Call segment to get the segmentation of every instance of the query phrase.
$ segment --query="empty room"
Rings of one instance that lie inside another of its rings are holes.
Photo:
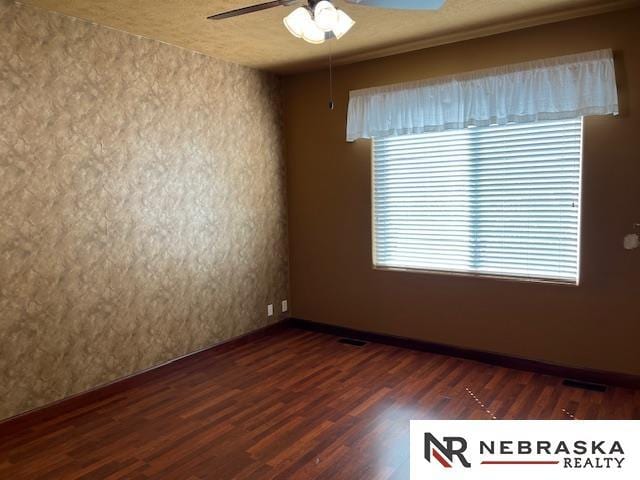
[[[640,479],[640,0],[0,0],[0,479],[362,480]]]

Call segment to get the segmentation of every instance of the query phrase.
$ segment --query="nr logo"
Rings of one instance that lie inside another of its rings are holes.
[[[426,460],[431,463],[432,457],[440,463],[445,468],[452,468],[454,462],[454,458],[457,458],[457,462],[466,468],[470,468],[471,464],[467,460],[464,455],[467,448],[467,441],[462,437],[442,437],[443,444],[429,432],[424,434],[424,455]]]

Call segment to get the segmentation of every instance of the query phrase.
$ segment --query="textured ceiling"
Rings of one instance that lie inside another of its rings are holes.
[[[282,25],[282,18],[295,7],[280,7],[222,21],[210,21],[206,19],[208,15],[261,2],[266,0],[89,0],[23,0],[19,3],[26,3],[92,21],[96,23],[200,52],[214,57],[249,66],[285,73],[317,68],[325,63],[330,51],[339,64],[460,40],[621,8],[640,3],[634,0],[448,0],[440,11],[409,11],[387,10],[348,4],[341,0],[336,0],[335,4],[344,9],[357,22],[352,30],[340,40],[333,40],[322,45],[311,45],[291,36]]]

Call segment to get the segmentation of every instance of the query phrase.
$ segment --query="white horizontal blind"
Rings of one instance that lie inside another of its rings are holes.
[[[434,133],[378,138],[373,140],[373,195],[374,265],[381,267],[448,271],[562,281],[577,283],[579,264],[579,216],[582,122],[580,118],[560,121],[466,129]]]

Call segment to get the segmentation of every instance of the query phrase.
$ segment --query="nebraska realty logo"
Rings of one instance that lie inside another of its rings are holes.
[[[411,480],[466,479],[481,480],[485,479],[498,480],[517,476],[518,480],[538,479],[542,476],[548,476],[552,479],[590,478],[602,480],[613,479],[619,480],[640,479],[640,421],[504,421],[484,420],[468,421],[444,420],[434,421],[412,420],[410,432]]]

